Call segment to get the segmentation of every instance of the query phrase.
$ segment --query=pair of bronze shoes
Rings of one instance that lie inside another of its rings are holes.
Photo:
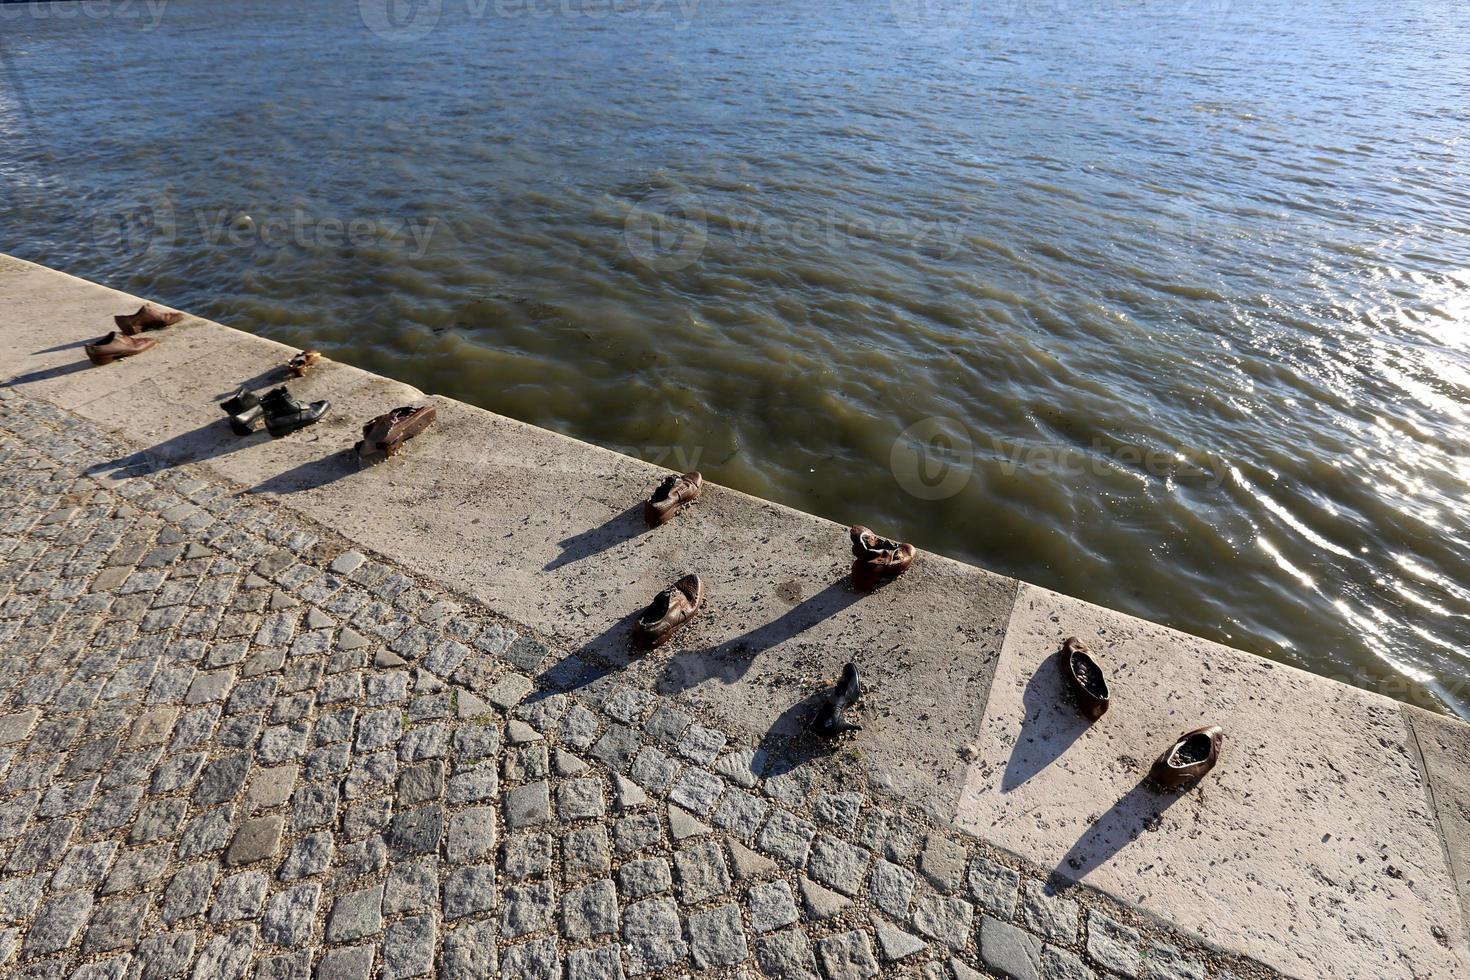
[[[851,571],[854,585],[859,591],[870,591],[883,582],[896,578],[911,567],[917,554],[917,549],[911,544],[897,542],[882,538],[868,528],[858,525],[849,529],[854,559]]]
[[[361,465],[372,465],[396,455],[402,447],[403,443],[422,432],[437,419],[437,411],[433,405],[399,407],[374,418],[363,426],[363,439],[354,445],[354,451]]]
[[[1177,790],[1192,784],[1209,772],[1217,763],[1224,737],[1221,726],[1205,726],[1184,733],[1155,761],[1150,771],[1150,780],[1166,790]],[[1098,721],[1111,704],[1110,690],[1101,667],[1092,651],[1078,637],[1069,637],[1063,643],[1058,655],[1067,688],[1080,712],[1091,721]]]
[[[117,329],[94,342],[84,345],[84,350],[89,360],[95,365],[101,366],[142,353],[155,346],[158,341],[140,336],[143,331],[162,329],[180,322],[184,317],[183,313],[161,307],[151,303],[144,303],[136,313],[113,316]]]
[[[677,631],[697,614],[703,602],[703,583],[697,574],[688,574],[658,594],[640,614],[632,629],[635,645],[646,650],[661,646],[668,642]],[[649,527],[658,527],[670,521],[682,508],[697,501],[702,493],[703,480],[701,472],[691,471],[680,475],[670,475],[663,479],[643,505],[643,516]]]

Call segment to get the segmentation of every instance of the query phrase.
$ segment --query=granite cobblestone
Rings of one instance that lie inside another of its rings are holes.
[[[842,777],[840,759],[773,767],[770,747],[754,748],[663,698],[595,676],[601,667],[557,650],[464,599],[426,587],[389,562],[184,467],[166,465],[58,409],[0,389],[0,660],[26,665],[0,679],[0,974],[44,978],[325,980],[733,975],[823,978],[1021,976],[1215,977],[1217,958],[1205,949],[1078,891],[1056,891],[1045,877]],[[1261,976],[1254,964],[1229,963],[1231,977]]]

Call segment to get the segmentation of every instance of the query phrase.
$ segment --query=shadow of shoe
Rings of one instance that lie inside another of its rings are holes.
[[[338,450],[320,458],[306,462],[270,477],[247,490],[251,494],[288,494],[322,487],[359,471],[354,455],[350,450]]]
[[[1023,713],[1020,730],[1001,781],[1001,792],[1007,792],[1016,789],[1055,761],[1089,728],[1091,723],[1074,706],[1063,682],[1059,651],[1044,659],[1028,681],[1022,699]]]
[[[714,647],[677,651],[669,661],[656,686],[659,694],[675,695],[714,678],[725,684],[735,683],[743,677],[757,656],[773,647],[802,633],[863,599],[866,595],[852,590],[849,578],[844,577],[813,596],[801,602],[776,619]]]
[[[221,417],[195,429],[169,438],[153,446],[114,460],[94,464],[85,471],[90,477],[108,473],[121,480],[140,471],[156,471],[184,464],[200,462],[226,455],[265,440],[263,431],[247,437],[237,436],[231,431],[227,418]]]
[[[36,356],[84,347],[86,345],[93,342],[92,340],[84,339],[32,352],[32,356]]]
[[[756,750],[766,756],[767,777],[785,774],[813,760],[831,755],[844,743],[839,739],[822,739],[808,729],[809,723],[830,693],[826,686],[815,691],[786,709],[759,740]]]
[[[1053,871],[1053,879],[1069,882],[1081,882],[1089,873],[1108,861],[1144,832],[1156,829],[1164,813],[1188,791],[1165,791],[1154,788],[1145,775],[1141,780],[1090,826],[1070,849]]]
[[[596,527],[557,542],[562,552],[544,567],[543,571],[551,571],[606,551],[625,541],[631,540],[650,530],[642,516],[643,506],[641,502]]]
[[[0,385],[7,388],[30,384],[65,376],[74,373],[88,369],[93,366],[89,360],[77,361],[51,368],[43,369],[12,377]],[[90,343],[93,341],[85,341],[82,343]]]

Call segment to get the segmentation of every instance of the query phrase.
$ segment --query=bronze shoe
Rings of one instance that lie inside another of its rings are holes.
[[[114,315],[116,326],[126,335],[133,336],[144,330],[162,329],[180,322],[186,316],[181,312],[165,308],[152,303],[144,303],[136,313],[125,315]]]
[[[355,450],[360,462],[364,464],[374,464],[397,454],[403,443],[421,432],[436,420],[437,414],[435,407],[427,405],[420,407],[408,406],[396,408],[371,420],[363,426],[363,440],[356,443]]]
[[[1207,726],[1184,733],[1153,765],[1150,772],[1150,779],[1164,789],[1172,790],[1182,788],[1195,782],[1209,772],[1217,763],[1224,736],[1221,726]]]
[[[1081,712],[1095,722],[1107,711],[1110,703],[1110,691],[1102,670],[1089,648],[1076,637],[1071,637],[1064,640],[1058,655],[1067,688]]]
[[[682,506],[698,499],[702,489],[702,475],[697,471],[692,471],[679,476],[670,475],[662,481],[644,505],[644,518],[650,527],[661,525],[672,519]]]
[[[289,374],[294,377],[303,377],[311,367],[315,365],[321,358],[321,354],[313,349],[308,349],[298,353],[291,358],[287,366]]]
[[[881,538],[868,528],[861,526],[854,526],[849,529],[855,560],[852,567],[852,575],[855,587],[860,591],[870,591],[883,581],[898,577],[911,566],[918,551],[912,544],[896,542]]]
[[[678,629],[695,616],[702,602],[702,581],[696,574],[690,574],[683,577],[672,586],[660,592],[640,616],[633,628],[634,641],[642,648],[651,649],[662,645],[668,641]]]
[[[157,341],[150,338],[123,336],[114,331],[93,343],[84,345],[84,350],[94,365],[105,365],[119,359],[130,357],[143,352],[156,345]]]

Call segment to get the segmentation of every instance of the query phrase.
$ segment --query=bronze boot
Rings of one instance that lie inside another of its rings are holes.
[[[662,481],[644,505],[644,517],[650,527],[662,525],[674,517],[682,506],[698,499],[702,490],[702,475],[697,471],[692,471],[679,476],[670,475]]]
[[[146,330],[162,329],[180,322],[186,316],[181,312],[165,308],[152,303],[144,303],[136,313],[124,315],[115,315],[114,319],[117,326],[125,335],[132,336]]]
[[[918,551],[912,544],[896,542],[881,538],[865,526],[852,526],[849,531],[855,560],[852,567],[853,585],[860,591],[870,591],[884,581],[898,577],[911,566]]]
[[[93,343],[84,345],[85,352],[92,363],[99,366],[109,364],[116,360],[136,355],[145,351],[156,345],[157,341],[148,338],[125,336],[114,331]]]
[[[633,634],[636,644],[645,649],[657,648],[667,642],[677,630],[695,616],[702,602],[702,582],[697,575],[691,574],[683,577],[670,587],[660,592],[640,616],[634,626]]]

